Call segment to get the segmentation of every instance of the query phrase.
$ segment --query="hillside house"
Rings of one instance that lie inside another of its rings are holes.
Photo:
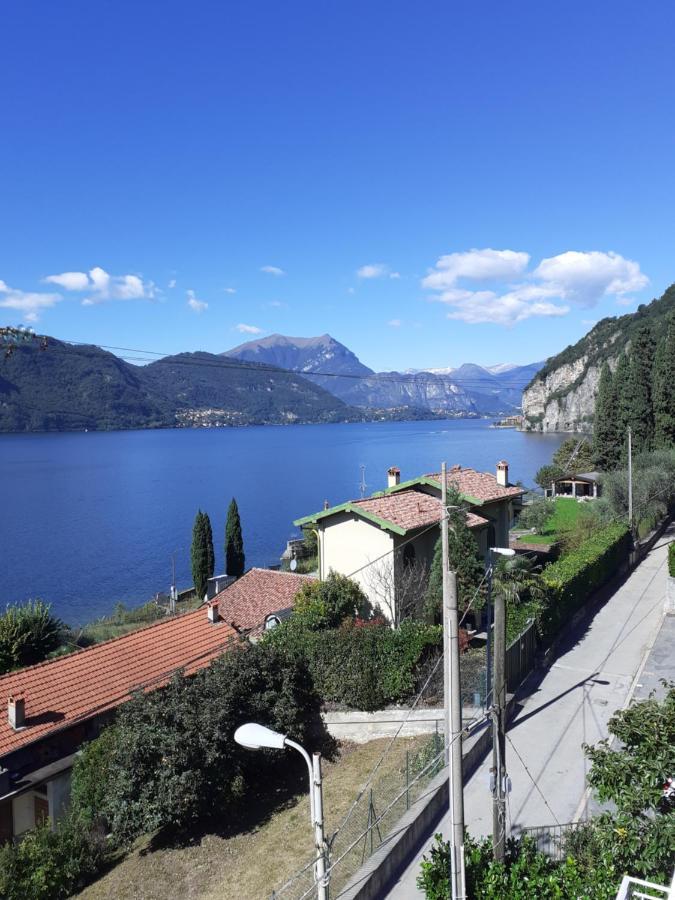
[[[390,621],[396,622],[400,617],[408,572],[428,573],[439,534],[441,515],[441,473],[432,473],[401,483],[399,468],[391,467],[387,474],[387,489],[368,498],[350,501],[294,521],[296,526],[314,528],[317,532],[319,552],[319,577],[325,578],[331,570],[354,578],[360,585],[373,607],[377,606]],[[508,546],[508,535],[514,516],[514,507],[519,505],[524,490],[508,483],[508,463],[501,460],[494,475],[455,465],[447,471],[448,488],[457,488],[467,506],[467,525],[473,531],[480,551],[486,558],[491,546]]]
[[[174,672],[181,668],[188,676],[209,665],[218,656],[240,646],[244,635],[259,635],[274,616],[279,622],[291,608],[296,593],[309,576],[252,569],[207,604],[189,612],[173,616],[107,642],[0,677],[0,693],[7,705],[7,713],[0,721],[0,843],[18,837],[44,819],[56,823],[68,807],[70,792],[70,773],[75,756],[82,744],[96,737],[114,715],[116,709],[138,691],[152,691],[166,684]]]
[[[601,473],[594,471],[590,472],[564,475],[552,482],[551,487],[545,491],[545,495],[550,498],[563,497],[569,497],[579,499],[594,499],[601,495]]]

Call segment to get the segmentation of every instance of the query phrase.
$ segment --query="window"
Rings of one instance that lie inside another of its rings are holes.
[[[403,564],[405,568],[407,568],[414,564],[416,557],[416,553],[414,545],[411,542],[405,545],[403,552]]]

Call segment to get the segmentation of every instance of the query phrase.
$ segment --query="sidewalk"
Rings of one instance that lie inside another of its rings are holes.
[[[518,692],[518,710],[507,732],[506,766],[513,783],[506,814],[513,834],[521,828],[571,822],[584,815],[585,783],[588,763],[580,745],[595,743],[608,735],[607,723],[612,714],[627,704],[636,690],[644,697],[668,671],[672,677],[673,663],[666,638],[673,633],[674,616],[663,619],[667,565],[667,543],[675,538],[675,523],[671,525],[654,548],[600,609],[568,637],[551,668],[531,675]],[[487,774],[492,761],[489,757],[465,786],[465,826],[474,837],[492,833],[492,806]],[[422,855],[428,851],[434,839],[432,835],[388,895],[391,900],[407,900],[422,896],[415,884]],[[447,814],[434,830],[448,836],[449,823]]]

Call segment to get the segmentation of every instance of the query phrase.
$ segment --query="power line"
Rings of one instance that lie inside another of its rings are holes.
[[[374,381],[395,384],[438,384],[440,380],[461,387],[465,386],[482,387],[489,391],[497,388],[524,389],[523,380],[497,379],[495,384],[486,384],[483,380],[476,378],[461,378],[453,381],[452,374],[437,374],[424,370],[418,373],[382,373],[362,374],[327,371],[305,372],[286,369],[269,364],[251,362],[223,355],[223,359],[198,357],[187,359],[180,355],[173,355],[159,351],[102,344],[98,345],[87,342],[63,339],[51,339],[57,341],[48,345],[50,350],[59,348],[59,344],[78,346],[94,346],[104,350],[138,354],[134,357],[122,356],[117,357],[127,362],[148,363],[162,362],[173,365],[201,366],[219,369],[242,369],[264,373],[280,374],[302,378],[335,378],[359,381]],[[199,353],[207,351],[195,351]]]

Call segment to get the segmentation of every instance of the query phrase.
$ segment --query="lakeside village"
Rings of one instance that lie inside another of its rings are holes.
[[[246,568],[240,515],[233,499],[227,516],[224,575],[214,575],[213,529],[207,515],[197,512],[192,542],[193,591],[133,610],[124,610],[78,634],[66,630],[40,601],[10,608],[0,622],[0,687],[8,704],[0,739],[0,897],[61,897],[135,863],[126,878],[143,878],[134,846],[149,835],[203,835],[227,817],[227,839],[270,819],[289,829],[288,847],[274,847],[276,866],[268,869],[244,854],[223,859],[222,880],[235,864],[245,884],[247,864],[263,879],[238,896],[268,896],[289,878],[296,886],[274,896],[303,897],[301,869],[312,886],[311,836],[286,818],[289,796],[302,803],[302,770],[278,766],[278,756],[242,750],[233,740],[234,729],[249,721],[259,722],[325,753],[340,793],[332,796],[327,782],[326,815],[333,822],[354,800],[358,808],[359,853],[341,852],[339,840],[324,848],[333,886],[346,884],[442,766],[443,741],[438,714],[403,730],[401,713],[416,699],[417,712],[442,706],[441,551],[441,473],[415,475],[391,466],[376,494],[307,513],[295,522],[303,536],[289,543],[279,569]],[[675,460],[643,456],[634,472],[633,522],[627,523],[623,459],[604,475],[595,470],[592,445],[578,435],[567,440],[537,476],[542,494],[527,493],[501,460],[490,474],[452,464],[447,470],[450,565],[458,577],[462,696],[465,715],[490,707],[486,644],[491,628],[486,587],[505,596],[509,651],[508,690],[513,692],[535,664],[536,648],[546,648],[601,586],[630,565],[640,541],[664,520],[675,497]],[[621,806],[588,829],[577,867],[585,882],[592,877],[613,887],[626,869],[666,873],[669,858],[652,809],[644,811],[652,824],[631,835],[630,849],[611,845]],[[366,813],[358,790],[375,764],[366,748],[405,755],[377,768]],[[382,818],[374,813],[373,787],[395,794],[402,771],[407,782]],[[429,897],[441,897],[429,888],[444,851],[441,845],[420,876]],[[541,854],[540,866],[548,878],[568,877],[561,862]],[[614,859],[607,859],[597,868],[593,848],[611,846]],[[649,499],[654,478],[669,485],[656,504]],[[262,823],[250,840],[253,854],[264,852]],[[136,896],[108,886],[107,896]],[[509,548],[511,556],[496,556],[493,548]],[[277,797],[285,771],[289,782]]]

